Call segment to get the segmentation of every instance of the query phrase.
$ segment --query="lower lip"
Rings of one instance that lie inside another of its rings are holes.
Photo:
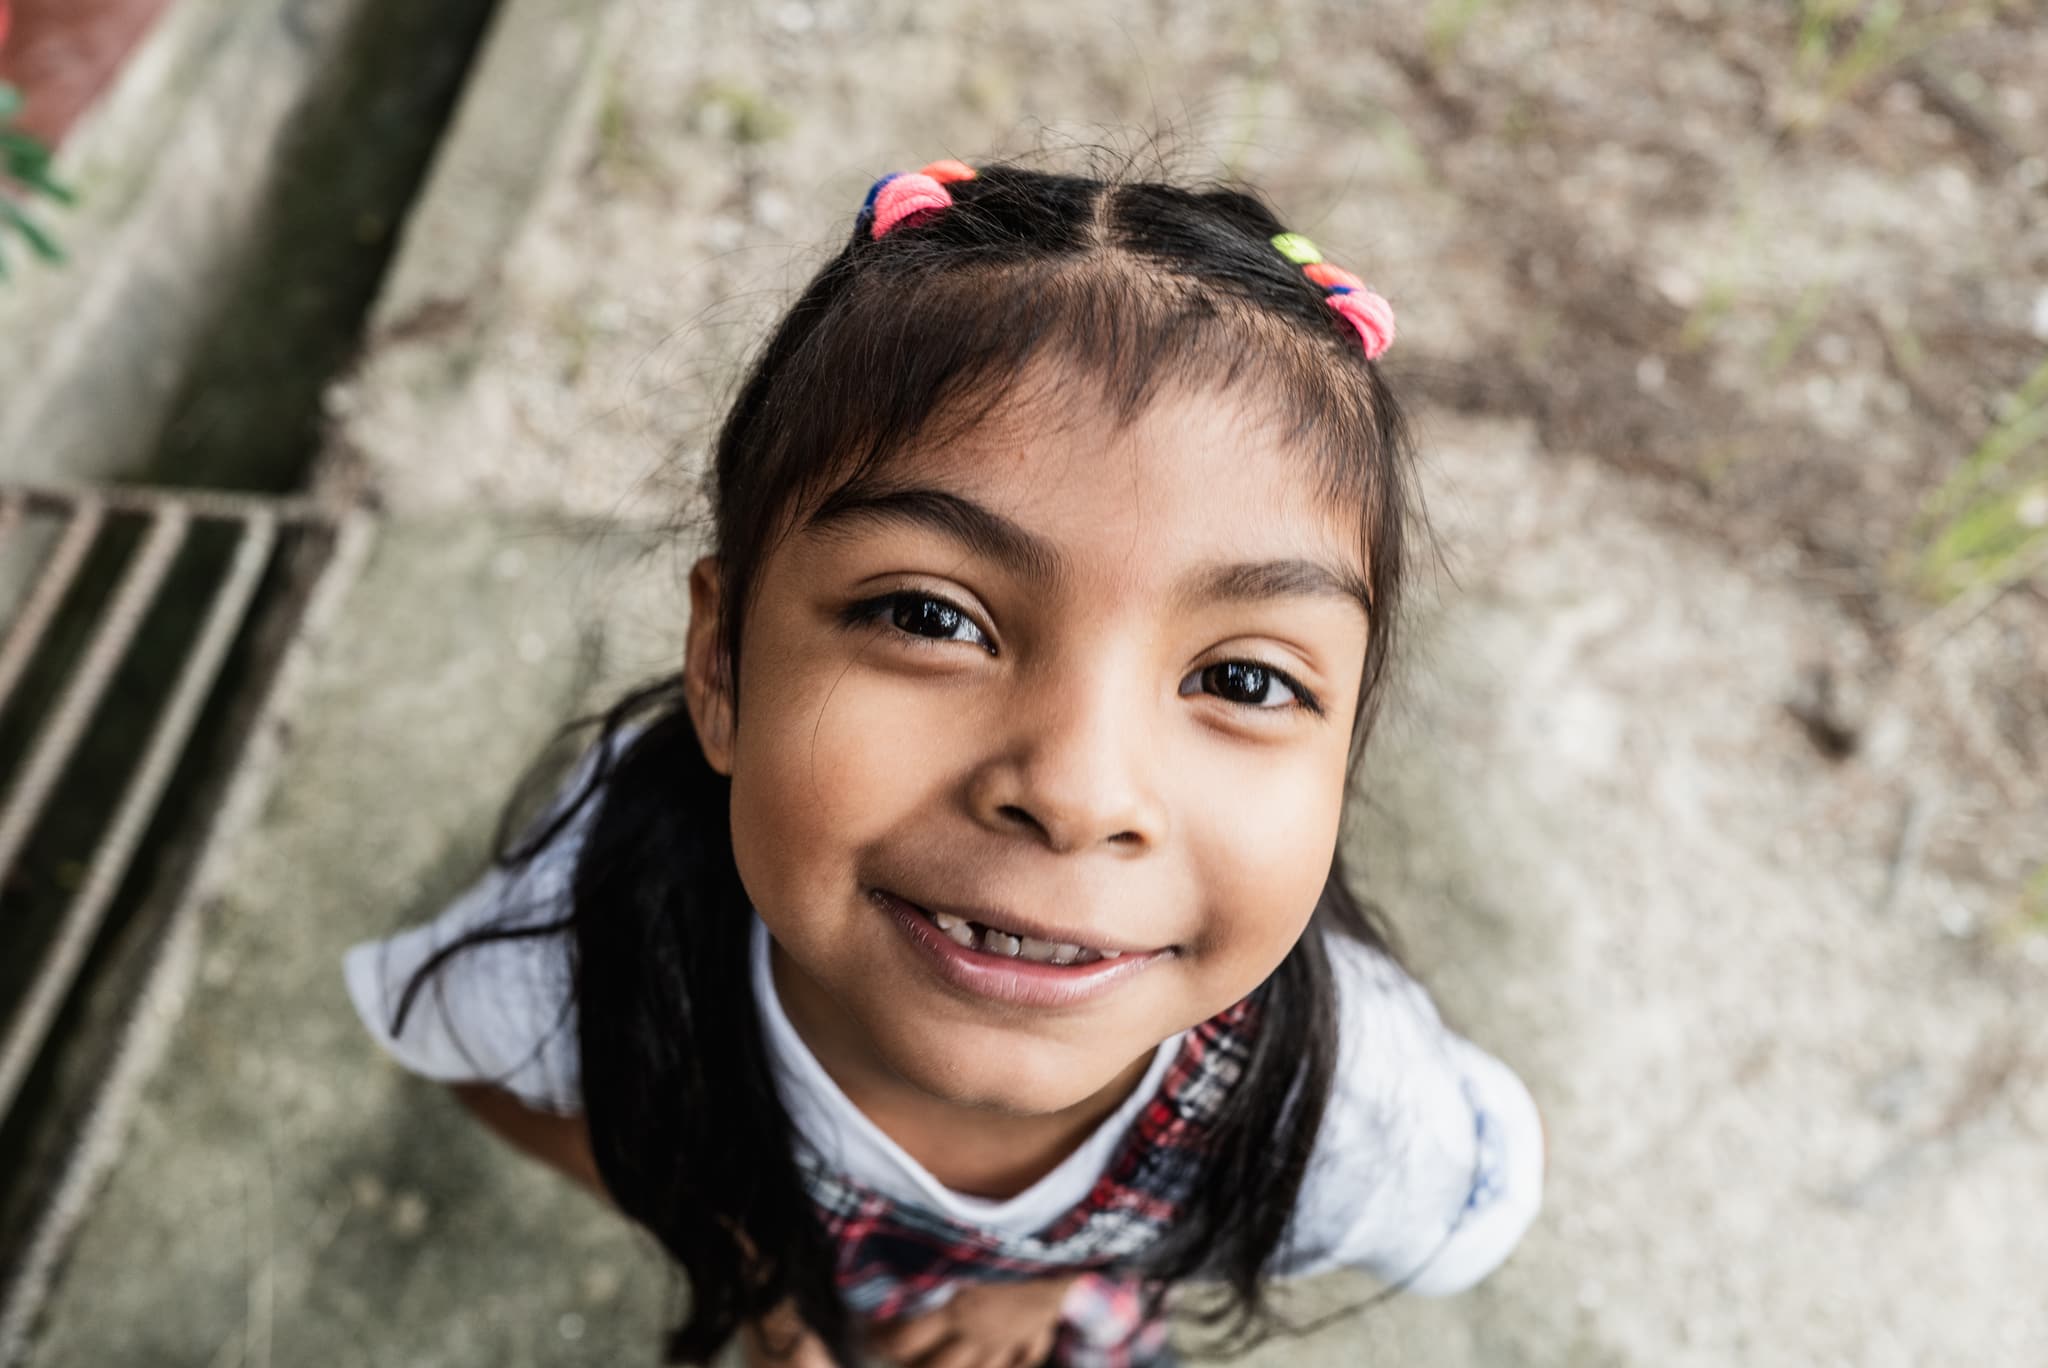
[[[984,953],[962,946],[947,936],[920,909],[879,888],[870,894],[946,982],[975,996],[1013,1005],[1048,1008],[1073,1006],[1098,998],[1173,953],[1169,950],[1127,954],[1086,964],[1064,966]]]

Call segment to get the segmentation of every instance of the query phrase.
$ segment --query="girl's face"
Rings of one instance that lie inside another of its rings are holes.
[[[1242,999],[1276,967],[1305,928],[1331,867],[1345,791],[1350,725],[1368,638],[1355,512],[1322,506],[1299,457],[1229,396],[1171,393],[1120,431],[1077,384],[1008,403],[969,434],[903,454],[840,507],[802,525],[764,560],[745,625],[737,729],[709,684],[715,641],[711,561],[698,566],[688,668],[693,712],[712,764],[732,778],[732,835],[741,881],[780,948],[784,1003],[797,1023],[829,1023],[834,1045],[939,1101],[1038,1116],[1079,1106],[1113,1083],[1162,1040]],[[968,920],[948,933],[931,914],[947,909]]]

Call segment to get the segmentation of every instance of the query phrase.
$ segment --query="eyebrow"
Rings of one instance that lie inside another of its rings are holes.
[[[804,522],[802,532],[827,536],[864,526],[905,526],[933,532],[1049,591],[1069,579],[1072,570],[1064,553],[1050,541],[989,508],[955,492],[923,485],[894,485],[858,479],[834,491]],[[1195,566],[1176,587],[1175,602],[1188,606],[1210,601],[1256,602],[1298,597],[1339,600],[1355,604],[1370,623],[1372,596],[1369,585],[1355,570],[1316,559],[1295,557],[1251,562],[1209,561]]]

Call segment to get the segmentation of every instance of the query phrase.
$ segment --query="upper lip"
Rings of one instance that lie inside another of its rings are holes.
[[[1157,947],[1140,946],[1101,939],[1091,934],[1074,932],[1004,908],[936,902],[888,890],[903,901],[928,912],[943,913],[1011,934],[1057,944],[1068,944],[1097,952],[1146,953]]]

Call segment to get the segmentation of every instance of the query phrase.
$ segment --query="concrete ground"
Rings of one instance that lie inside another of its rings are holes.
[[[823,2],[717,14],[639,0],[594,7],[514,0],[390,285],[364,365],[336,394],[333,484],[369,486],[385,509],[370,560],[289,694],[267,804],[228,849],[161,1059],[37,1328],[30,1364],[650,1362],[671,1287],[651,1251],[601,1210],[498,1148],[437,1091],[384,1063],[353,1020],[336,966],[343,945],[431,912],[475,870],[502,792],[563,716],[675,658],[690,542],[641,530],[683,510],[707,423],[759,318],[848,221],[869,176],[946,153],[974,155],[1042,114],[1073,130],[1180,108],[1330,246],[1378,244],[1404,284],[1430,493],[1449,573],[1426,576],[1412,654],[1345,834],[1453,1023],[1518,1069],[1544,1107],[1553,1147],[1545,1211],[1520,1250],[1478,1290],[1446,1301],[1402,1300],[1249,1358],[1256,1365],[2035,1365],[2048,1359],[2044,1078],[2048,939],[2015,910],[2048,817],[2022,693],[2043,641],[2023,594],[1894,634],[1823,546],[1826,521],[1774,523],[1746,493],[1731,509],[1668,471],[1727,367],[1747,394],[1744,280],[1730,286],[1734,339],[1629,372],[1630,428],[1595,431],[1525,388],[1526,415],[1486,381],[1520,365],[1561,393],[1571,359],[1487,358],[1531,286],[1460,234],[1479,173],[1386,131],[1436,127],[1397,96],[1399,61],[1311,59],[1380,38],[1291,4],[1267,20],[1194,6],[1118,23],[1043,4],[863,10]],[[1907,421],[1840,401],[1826,420],[1886,427],[1870,458],[1901,483],[1928,461]],[[1599,238],[1629,186],[1624,150],[1600,157],[1582,222]],[[1566,51],[1552,70],[1561,107],[1630,73]],[[1594,392],[1618,342],[1589,332],[1578,352]],[[1366,1290],[1343,1274],[1303,1289],[1304,1312]],[[1664,226],[1670,261],[1632,261],[1636,281],[1699,259]],[[1848,755],[1816,745],[1816,709],[1853,728]],[[1859,242],[1872,263],[1908,249],[1909,226]],[[1523,17],[1457,40],[1512,52]],[[1390,49],[1443,42],[1385,18]],[[1599,5],[1567,7],[1591,50]],[[1759,398],[1753,439],[1790,419]],[[1880,380],[1851,360],[1835,391]],[[1889,213],[1912,196],[1866,185]],[[1573,278],[1569,252],[1534,272]]]
[[[289,714],[289,739],[266,805],[229,854],[220,893],[205,906],[184,1010],[135,1113],[123,1155],[78,1239],[27,1360],[35,1364],[494,1363],[621,1362],[645,1355],[666,1282],[635,1240],[597,1205],[498,1150],[439,1089],[403,1076],[372,1055],[338,982],[341,949],[428,913],[481,864],[495,800],[588,686],[587,672],[623,663],[619,633],[631,610],[602,585],[632,558],[626,540],[488,518],[454,517],[388,524]]]

